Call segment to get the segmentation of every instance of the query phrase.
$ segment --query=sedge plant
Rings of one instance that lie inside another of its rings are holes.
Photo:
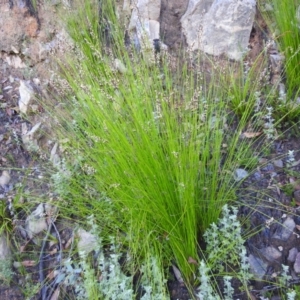
[[[236,183],[232,174],[242,161],[245,168],[256,160],[250,151],[239,151],[242,147],[246,150],[251,148],[251,141],[239,138],[249,118],[244,114],[234,131],[229,121],[228,91],[197,78],[184,63],[175,84],[168,63],[168,53],[155,53],[150,42],[145,38],[142,42],[142,53],[133,46],[129,49],[124,46],[122,27],[118,25],[114,2],[106,1],[101,2],[85,1],[83,9],[70,16],[68,30],[74,42],[74,51],[69,59],[61,63],[64,77],[68,83],[65,98],[55,113],[62,136],[68,140],[59,175],[56,179],[62,193],[61,214],[80,219],[93,213],[102,229],[102,234],[122,236],[124,248],[134,257],[137,267],[141,269],[142,262],[155,260],[157,266],[163,269],[173,263],[177,265],[186,283],[191,282],[197,269],[195,264],[189,263],[189,258],[198,259],[198,237],[202,235],[212,222],[216,222],[224,205],[235,199]],[[251,113],[246,109],[245,114]]]
[[[300,111],[299,102],[298,98],[300,93],[299,83],[300,77],[300,10],[299,1],[280,0],[268,1],[261,0],[258,4],[263,16],[267,23],[278,46],[280,52],[284,57],[282,74],[282,81],[285,87],[283,90],[283,84],[279,90],[276,105],[279,116],[280,115],[288,113],[288,120],[297,119]]]

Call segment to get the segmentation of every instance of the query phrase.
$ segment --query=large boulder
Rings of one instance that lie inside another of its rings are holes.
[[[203,26],[205,26],[204,21],[204,17],[208,12],[213,4],[214,0],[189,0],[188,6],[186,11],[184,15],[183,15],[181,19],[182,31],[186,37],[186,41],[189,47],[193,50],[200,49],[200,39],[202,35],[203,31]],[[208,25],[210,24],[206,24],[206,26]]]
[[[181,20],[183,33],[185,35],[188,46],[193,50],[201,50],[209,54],[216,55],[226,54],[230,59],[240,60],[247,50],[249,39],[253,24],[256,8],[256,0],[190,0],[188,8]]]

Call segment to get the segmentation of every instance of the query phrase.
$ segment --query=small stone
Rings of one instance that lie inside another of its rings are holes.
[[[259,158],[259,161],[258,159],[259,164],[262,164],[260,165],[265,164],[268,162],[268,159],[264,158]]]
[[[47,230],[48,226],[46,219],[45,209],[45,205],[46,204],[42,203],[38,205],[38,207],[27,217],[26,222],[26,231],[28,235],[29,238],[31,239],[37,234],[44,230]]]
[[[39,110],[39,105],[35,104],[34,104],[30,106],[32,114],[33,113],[37,113]]]
[[[19,92],[20,94],[19,105],[19,109],[21,113],[26,114],[28,110],[30,102],[32,101],[33,95],[34,93],[32,88],[22,80],[20,80]]]
[[[116,70],[118,70],[121,74],[125,74],[127,71],[126,67],[125,66],[121,60],[117,59],[114,60]]]
[[[0,177],[0,184],[2,188],[6,188],[4,187],[9,183],[10,179],[10,175],[9,175],[8,171],[4,170],[3,172],[2,170],[2,175]]]
[[[274,160],[273,163],[275,167],[279,168],[283,168],[283,161],[281,160]]]
[[[12,45],[11,48],[12,52],[16,54],[20,53],[19,52],[19,50],[15,47]]]
[[[261,250],[262,255],[269,261],[272,262],[275,260],[278,260],[280,257],[281,259],[282,253],[275,248],[271,246],[270,246],[268,247],[267,247]]]
[[[235,170],[234,173],[234,179],[237,181],[239,181],[247,177],[248,176],[248,172],[246,170],[239,168]]]
[[[297,254],[298,254],[298,251],[296,247],[293,247],[293,248],[289,250],[289,252],[287,260],[290,262],[295,262]]]
[[[278,249],[281,253],[283,251],[283,247],[282,246],[278,246]]]
[[[7,56],[5,59],[6,63],[10,66],[16,69],[23,68],[27,67],[26,66],[25,64],[20,57],[15,55],[10,55],[12,56]]]
[[[274,165],[270,163],[260,169],[263,171],[266,172],[274,172]]]
[[[262,177],[261,173],[259,172],[255,172],[253,175],[256,180],[260,180]]]
[[[300,273],[300,253],[297,253],[294,265],[294,270],[296,273]]]
[[[271,172],[270,175],[271,178],[273,178],[277,176],[277,173],[275,172]]]
[[[22,267],[22,266],[21,262],[15,261],[13,263],[13,267],[17,269]]]
[[[298,190],[294,192],[294,197],[295,201],[300,203],[300,190]]]
[[[41,82],[39,78],[33,78],[33,81],[35,85],[40,86],[41,84]]]
[[[287,217],[283,224],[277,230],[273,236],[273,238],[279,239],[283,241],[287,241],[292,234],[294,229],[296,225],[293,218],[289,217]]]
[[[268,264],[259,258],[254,256],[255,255],[250,254],[249,258],[250,270],[256,279],[261,280],[264,276],[265,275],[267,270]]]
[[[0,186],[3,188],[5,188],[9,182],[11,178],[9,172],[5,170],[3,172],[2,170],[2,175],[0,177]]]
[[[94,250],[98,249],[99,247],[99,243],[97,237],[93,234],[84,230],[85,229],[79,228],[77,232],[79,239],[77,246],[79,251],[83,251],[87,254]]]

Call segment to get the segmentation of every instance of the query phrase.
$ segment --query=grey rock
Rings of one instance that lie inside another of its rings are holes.
[[[282,253],[278,250],[275,248],[271,246],[270,246],[261,250],[261,254],[269,261],[272,262],[281,258],[282,257]]]
[[[5,188],[9,182],[11,178],[9,172],[5,170],[4,171],[3,169],[2,174],[0,177],[0,186],[3,188]]]
[[[259,258],[251,254],[249,256],[250,272],[254,275],[256,279],[261,280],[264,276],[265,275],[267,270],[268,264]]]
[[[256,171],[253,175],[256,180],[260,180],[262,178],[262,174],[261,173],[257,171],[257,173]]]
[[[99,242],[97,236],[81,228],[79,228],[77,232],[77,235],[79,238],[77,246],[78,247],[78,251],[83,251],[87,254],[94,250],[97,250],[99,247]]]
[[[247,177],[249,173],[246,170],[239,168],[235,170],[234,173],[234,179],[237,181],[239,181]]]
[[[40,203],[34,211],[27,217],[26,222],[25,221],[26,226],[25,226],[28,237],[31,239],[37,234],[43,231],[43,230],[47,230],[48,226],[46,218],[48,214],[49,216],[51,211],[51,206],[48,204]]]
[[[273,172],[274,170],[274,165],[270,163],[260,169],[263,171],[266,172]]]
[[[294,265],[294,270],[296,273],[300,273],[300,254],[299,252],[296,256],[296,257]]]
[[[279,168],[283,168],[283,161],[279,159],[280,160],[274,160],[273,163],[275,167]]]
[[[19,92],[20,96],[19,101],[19,109],[21,113],[25,114],[28,112],[29,106],[33,99],[34,91],[30,85],[26,82],[22,80],[20,80]]]
[[[186,38],[188,46],[193,50],[201,50],[209,54],[216,55],[226,54],[230,59],[240,60],[247,50],[249,39],[253,24],[255,14],[256,0],[190,0],[187,11],[183,16],[181,20],[182,26],[182,30]]]
[[[300,202],[300,190],[298,190],[294,192],[294,197],[296,202]]]
[[[287,217],[283,224],[278,228],[273,236],[273,238],[282,240],[283,241],[287,241],[290,237],[291,236],[296,225],[293,218],[289,217]]]
[[[296,257],[298,253],[298,252],[297,248],[293,247],[293,248],[289,250],[289,252],[287,260],[290,262],[294,262],[296,261]]]
[[[275,172],[271,172],[270,175],[271,178],[273,178],[277,176],[278,174]]]

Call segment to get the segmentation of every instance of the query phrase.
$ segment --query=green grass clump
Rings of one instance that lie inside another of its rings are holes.
[[[259,7],[272,32],[274,39],[279,46],[279,50],[284,56],[283,68],[282,73],[282,78],[285,85],[285,91],[281,90],[278,95],[277,108],[279,114],[289,114],[288,120],[297,119],[300,112],[299,100],[296,99],[299,97],[300,91],[299,83],[300,77],[300,14],[299,1],[293,0],[281,0],[267,1],[261,0],[259,3]]]
[[[196,265],[188,262],[189,258],[198,259],[198,239],[213,221],[217,220],[224,205],[235,199],[235,182],[232,175],[237,167],[253,165],[255,159],[250,149],[249,139],[239,139],[251,112],[247,109],[234,127],[230,116],[228,91],[195,77],[184,63],[175,82],[169,67],[168,54],[155,54],[145,41],[143,53],[135,52],[134,48],[128,51],[124,45],[122,28],[118,27],[113,2],[103,2],[101,7],[87,1],[75,17],[70,18],[69,31],[75,43],[75,55],[62,66],[70,89],[68,96],[57,113],[63,138],[68,138],[69,147],[65,152],[65,167],[61,172],[62,177],[56,179],[63,191],[62,214],[69,214],[74,218],[81,219],[93,213],[104,233],[118,235],[122,242],[124,251],[130,252],[138,266],[143,261],[159,257],[157,261],[162,268],[175,262],[187,282],[191,280],[196,270]],[[110,28],[107,33],[103,28]]]

